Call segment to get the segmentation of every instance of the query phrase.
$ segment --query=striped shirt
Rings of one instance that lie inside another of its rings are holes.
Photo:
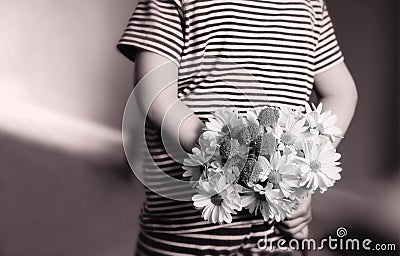
[[[138,4],[117,47],[128,58],[134,62],[136,52],[140,49],[147,50],[161,55],[176,63],[179,67],[178,82],[178,97],[204,121],[212,112],[221,107],[234,106],[243,111],[253,107],[268,105],[279,106],[303,106],[308,100],[313,88],[314,77],[343,61],[343,56],[336,39],[333,26],[324,1],[319,0],[142,0]],[[180,202],[165,198],[149,190],[141,219],[142,229],[168,233],[192,234],[217,229],[218,225],[209,224],[201,219],[200,212],[194,209],[191,202]],[[157,129],[153,128],[148,125],[146,129],[146,141],[153,159],[162,170],[173,177],[180,178],[183,172],[180,165],[170,158],[164,149]],[[234,218],[233,223],[237,227],[252,222],[262,223],[261,217],[240,214]],[[145,172],[149,173],[148,182],[161,183],[154,168],[144,165]],[[179,193],[183,188],[169,187],[167,182],[164,189],[172,193]]]

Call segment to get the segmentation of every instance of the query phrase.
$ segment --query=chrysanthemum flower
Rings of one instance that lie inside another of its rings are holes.
[[[272,166],[271,165],[267,158],[263,156],[259,156],[255,164],[254,170],[250,178],[252,184],[260,181],[265,181],[265,177],[268,177],[268,175],[271,171]]]
[[[215,136],[210,132],[205,132],[200,135],[198,141],[198,145],[192,149],[192,154],[188,154],[188,157],[184,159],[182,168],[187,171],[183,172],[183,177],[191,177],[191,181],[196,181],[200,178],[201,174],[201,166],[205,167],[215,154],[217,146]]]
[[[299,187],[299,169],[297,165],[293,163],[293,155],[281,155],[280,152],[275,152],[272,156],[269,162],[269,168],[266,168],[260,177],[261,182],[267,181],[272,184],[274,188],[278,188],[282,193],[285,197],[289,197],[290,194],[294,192],[294,188]]]
[[[248,110],[245,115],[247,122],[254,125],[259,126],[260,124],[258,118],[258,114],[261,109],[262,108],[255,108],[251,110]]]
[[[270,219],[269,206],[270,203],[265,196],[264,192],[260,193],[263,189],[261,185],[257,184],[253,189],[255,190],[250,191],[246,191],[242,196],[242,203],[243,207],[249,210],[249,212],[257,216],[260,212],[266,222]]]
[[[250,213],[254,213],[256,216],[260,212],[266,222],[270,219],[273,219],[279,222],[283,220],[292,213],[294,205],[287,199],[283,195],[279,189],[274,189],[272,184],[270,183],[265,187],[263,187],[259,184],[255,185],[252,190],[247,191],[243,193],[242,200],[242,204],[244,208],[248,209]]]
[[[310,194],[310,189],[309,189],[305,186],[301,186],[299,187],[294,189],[294,191],[289,197],[289,198],[292,202],[296,204],[299,203],[299,202]]]
[[[301,180],[300,185],[305,186],[313,191],[320,189],[321,193],[324,193],[328,188],[333,186],[335,182],[341,178],[340,172],[343,170],[340,166],[340,162],[337,162],[341,156],[335,149],[329,141],[327,141],[321,144],[319,144],[309,141],[304,144],[303,152],[304,150],[304,158],[299,158],[299,161],[303,163],[301,170]]]
[[[296,119],[294,115],[289,115],[291,116],[288,116],[284,125],[282,128],[283,131],[279,139],[279,149],[283,150],[287,146],[291,151],[295,151],[300,146],[299,143],[304,137],[306,132],[308,128],[309,127],[304,124],[306,123],[306,119],[304,118]]]
[[[341,137],[342,132],[340,128],[335,125],[337,118],[332,112],[331,110],[326,111],[322,113],[322,102],[316,108],[315,105],[310,106],[309,104],[305,104],[306,110],[306,114],[305,116],[307,120],[311,130],[310,132],[315,135],[321,134],[328,136],[332,139],[335,137]]]
[[[289,117],[293,117],[296,121],[297,120],[305,118],[304,114],[302,113],[304,110],[304,108],[300,106],[295,108],[292,108],[285,106],[280,107],[281,111],[278,123],[279,123],[279,125],[283,127],[286,123]]]
[[[183,173],[183,177],[190,177],[191,182],[192,181],[197,181],[201,177],[202,173],[201,167],[206,165],[205,164],[210,160],[210,157],[206,152],[199,149],[199,148],[196,147],[192,149],[193,154],[188,154],[188,157],[184,159],[183,165],[182,168],[186,171]]]
[[[238,191],[234,185],[229,183],[224,176],[216,175],[207,180],[200,180],[198,185],[196,189],[197,194],[192,197],[193,203],[196,209],[202,210],[202,217],[206,220],[212,223],[218,223],[222,224],[223,222],[228,223],[232,223],[232,214],[236,214],[236,211],[240,211],[242,208],[241,203],[241,199]]]
[[[228,134],[238,127],[242,127],[244,124],[244,120],[239,114],[237,110],[233,108],[223,108],[215,111],[212,118],[209,118],[208,122],[206,124],[206,130],[208,130],[214,133],[217,138],[218,139]]]
[[[221,161],[213,161],[209,166],[209,168],[207,170],[207,175],[210,176],[211,176],[217,173],[221,173],[226,176],[231,175],[233,175],[233,180],[237,178],[240,174],[240,168],[242,164],[240,161],[235,162],[231,164],[229,163],[222,164]],[[230,180],[232,179],[227,179]]]

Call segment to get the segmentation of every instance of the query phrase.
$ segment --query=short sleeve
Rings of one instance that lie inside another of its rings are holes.
[[[314,64],[314,74],[318,74],[329,69],[344,60],[344,58],[337,40],[332,22],[326,6],[325,0],[322,0],[322,9],[317,20],[317,27],[318,39],[315,51]]]
[[[136,7],[134,12],[131,17],[123,35],[117,45],[117,49],[131,61],[135,61],[135,56],[139,48],[140,49],[147,50],[161,55],[178,64],[180,61],[183,44],[183,37],[180,6],[177,4],[176,0],[140,0]]]

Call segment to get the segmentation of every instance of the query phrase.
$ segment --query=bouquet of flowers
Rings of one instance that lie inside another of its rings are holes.
[[[341,167],[338,161],[341,156],[335,149],[332,142],[335,137],[340,137],[341,131],[336,125],[336,116],[330,111],[322,111],[321,103],[318,107],[306,105],[305,110],[301,107],[294,109],[283,107],[279,108],[268,106],[257,108],[240,115],[236,108],[223,108],[218,110],[209,118],[196,146],[184,161],[184,177],[189,177],[194,183],[195,194],[192,198],[195,208],[201,211],[204,219],[213,223],[231,223],[233,214],[244,209],[255,215],[261,214],[264,220],[272,219],[278,222],[283,220],[293,212],[300,200],[309,194],[319,190],[322,194],[340,178]]]

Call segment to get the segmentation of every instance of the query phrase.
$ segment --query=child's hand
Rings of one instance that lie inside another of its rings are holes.
[[[276,232],[279,233],[283,232],[289,234],[292,238],[299,239],[304,239],[308,238],[308,223],[310,223],[312,219],[311,206],[312,197],[308,196],[301,201],[298,206],[297,209],[293,212],[292,217],[289,217],[284,221],[278,224]]]

